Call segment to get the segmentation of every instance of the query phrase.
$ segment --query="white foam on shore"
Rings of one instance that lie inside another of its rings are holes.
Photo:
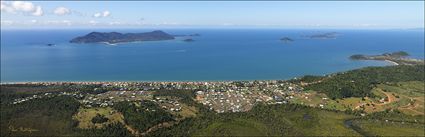
[[[393,61],[389,60],[385,60],[385,61],[390,63],[394,65],[399,65],[399,64]]]

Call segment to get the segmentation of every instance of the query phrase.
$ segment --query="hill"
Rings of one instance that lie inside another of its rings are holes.
[[[390,82],[417,81],[425,81],[424,74],[424,65],[398,65],[400,66],[376,67],[370,67],[338,73],[323,77],[314,77],[310,76],[303,78],[297,81],[301,82],[305,79],[311,83],[306,85],[304,89],[318,91],[326,94],[333,99],[337,98],[360,97],[373,97],[371,90],[378,84],[384,84]],[[312,81],[317,81],[315,82],[311,82]]]
[[[92,32],[84,36],[76,37],[69,42],[74,43],[104,43],[111,44],[128,42],[143,41],[155,41],[166,40],[170,40],[174,39],[174,36],[159,30],[155,31],[142,33],[126,33],[110,32],[106,33],[98,32]]]

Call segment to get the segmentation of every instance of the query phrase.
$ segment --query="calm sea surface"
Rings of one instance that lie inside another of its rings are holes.
[[[1,82],[52,81],[202,81],[288,79],[305,75],[320,75],[369,66],[377,66],[390,65],[386,62],[374,61],[352,61],[347,58],[353,54],[380,54],[385,52],[406,51],[416,58],[424,59],[424,31],[418,30],[296,30],[274,29],[165,29],[164,31],[171,34],[187,34],[200,33],[200,37],[193,37],[194,42],[183,42],[181,39],[166,41],[129,43],[112,46],[100,44],[72,44],[67,41],[77,36],[84,35],[94,30],[1,30]],[[342,35],[334,39],[323,40],[313,39],[306,39],[300,36],[311,34],[316,34],[321,32],[338,32]],[[144,32],[153,30],[146,30],[128,29],[124,30],[113,30],[119,32]],[[296,41],[289,43],[284,43],[278,40],[283,37],[291,37]],[[57,46],[49,47],[45,45],[52,42]],[[112,30],[95,30],[102,32],[108,32]]]

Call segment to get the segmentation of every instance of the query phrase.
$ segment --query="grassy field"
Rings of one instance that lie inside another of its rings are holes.
[[[194,134],[194,136],[266,136],[267,134],[268,129],[265,125],[260,122],[254,120],[246,119],[233,119],[235,120],[219,122],[215,122],[210,125],[205,129],[203,129]]]
[[[310,136],[356,136],[358,135],[355,131],[344,126],[344,120],[349,119],[354,117],[343,113],[338,113],[326,111],[295,111],[293,112],[289,112],[281,114],[276,118],[291,122],[291,126],[295,128],[294,129],[303,133],[303,135]]]
[[[237,118],[229,120],[218,120],[213,122],[203,129],[197,131],[192,135],[199,136],[211,135],[214,136],[278,136],[283,135],[278,130],[283,130],[289,135],[312,136],[358,136],[360,135],[350,128],[345,127],[344,122],[347,119],[354,118],[354,116],[341,113],[327,111],[314,109],[303,109],[295,111],[283,111],[276,107],[278,109],[271,109],[270,112],[259,114],[254,114],[253,118]],[[273,120],[273,122],[259,120],[259,118],[263,118]],[[274,124],[278,124],[279,128],[276,128]]]
[[[183,118],[195,117],[198,110],[195,107],[186,105],[187,104],[181,104],[182,106],[182,110],[178,112],[174,113],[177,115],[182,117]]]
[[[424,105],[425,86],[423,82],[417,81],[412,81],[410,82],[401,82],[393,84],[381,84],[377,86],[377,88],[382,90],[395,96],[396,98],[394,103],[389,104],[386,108],[388,108],[397,109],[406,114],[413,115],[424,115],[424,109],[425,103]]]
[[[365,97],[364,98],[354,97],[331,100],[322,98],[329,98],[324,94],[318,93],[314,91],[308,91],[299,95],[295,95],[293,100],[291,100],[291,103],[300,104],[315,107],[319,107],[323,104],[323,108],[344,111],[348,109],[359,110],[363,110],[367,113],[379,112],[388,109],[395,109],[399,110],[404,113],[410,115],[424,115],[424,99],[425,91],[424,83],[419,81],[410,81],[408,82],[403,82],[383,84],[378,84],[371,92],[377,97],[373,98]]]
[[[119,113],[118,113],[111,108],[109,107],[105,107],[107,108],[80,108],[77,114],[74,115],[73,118],[78,121],[79,121],[78,127],[84,129],[95,128],[99,128],[103,127],[103,126],[111,123],[118,122],[123,123],[123,116]],[[95,124],[91,122],[92,118],[96,116],[96,114],[104,115],[107,119],[108,117],[108,121],[103,123],[97,123]]]
[[[366,132],[371,135],[376,136],[424,136],[425,134],[424,130],[425,126],[422,124],[403,123],[399,122],[389,122],[373,120],[357,120],[353,123],[358,126],[365,132]]]

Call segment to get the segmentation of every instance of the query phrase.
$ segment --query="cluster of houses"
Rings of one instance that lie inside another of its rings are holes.
[[[274,81],[253,81],[249,82],[243,82],[233,83],[226,85],[224,89],[217,90],[213,88],[214,89],[208,89],[204,91],[196,91],[196,100],[204,105],[208,106],[210,109],[215,111],[219,113],[230,112],[242,112],[250,110],[256,103],[263,102],[269,104],[280,104],[289,103],[287,101],[293,98],[293,96],[288,96],[289,93],[300,93],[303,89],[299,86],[291,83]]]
[[[205,91],[207,92],[201,91],[197,91],[197,96],[196,98],[198,102],[202,103],[202,104],[210,107],[210,109],[216,111],[217,113],[230,112],[241,112],[250,110],[257,102],[265,102],[271,99],[266,95],[265,95],[260,92],[244,92],[238,91],[230,90],[226,92]]]
[[[157,97],[153,100],[152,101],[157,103],[159,106],[165,110],[174,111],[174,112],[178,112],[182,110],[182,106],[181,105],[176,98],[166,97]]]
[[[151,91],[138,91],[124,90],[120,90],[118,91],[109,91],[104,93],[96,94],[89,94],[83,99],[81,101],[84,106],[88,108],[93,107],[106,107],[114,105],[114,102],[129,101],[133,101],[150,100],[154,97],[153,96]]]
[[[37,99],[46,98],[50,98],[52,97],[65,95],[68,96],[72,96],[76,98],[81,98],[85,96],[83,94],[67,92],[62,92],[56,93],[52,92],[54,93],[48,93],[38,94],[26,97],[14,99],[11,103],[12,104],[18,104],[28,101]]]
[[[43,96],[35,95],[31,96],[22,98],[14,99],[12,103],[13,104],[18,104],[31,100],[39,98],[43,98]],[[52,93],[45,93],[45,97],[46,96],[50,94]]]
[[[250,110],[257,102],[265,102],[271,104],[280,104],[287,103],[290,98],[291,97],[285,96],[289,91],[295,93],[303,90],[300,86],[285,81],[273,80],[268,81],[238,81],[234,82],[230,81],[220,82],[68,82],[40,83],[44,85],[63,85],[76,84],[87,85],[94,84],[99,85],[102,90],[107,90],[107,92],[96,94],[84,94],[84,95],[73,93],[60,93],[64,95],[73,95],[78,98],[84,107],[106,107],[114,105],[114,103],[122,101],[132,101],[151,100],[159,104],[161,108],[172,111],[181,111],[181,106],[177,99],[168,97],[162,97],[154,98],[153,94],[155,90],[160,90],[164,89],[169,90],[198,90],[196,100],[201,103],[210,107],[211,110],[214,110],[219,113],[228,112],[241,112]],[[19,100],[15,100],[16,104],[29,99],[29,98]]]

